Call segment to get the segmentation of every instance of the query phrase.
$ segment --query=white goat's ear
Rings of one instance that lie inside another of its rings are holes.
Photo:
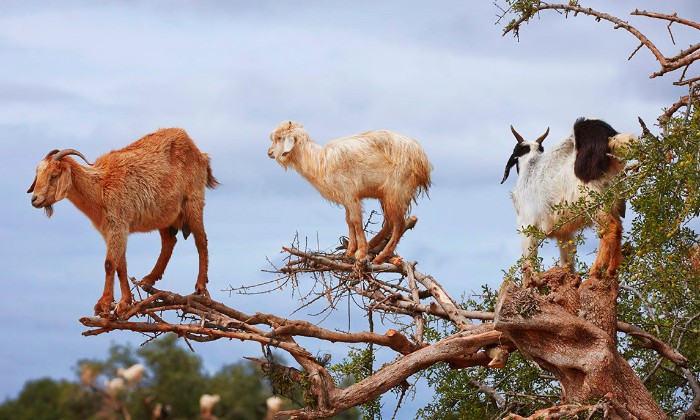
[[[290,135],[286,137],[284,141],[283,150],[282,155],[287,155],[292,150],[295,145],[295,137],[292,135]]]
[[[55,198],[57,202],[65,198],[72,183],[72,178],[70,169],[66,167],[62,171],[57,180],[56,189],[56,194]]]

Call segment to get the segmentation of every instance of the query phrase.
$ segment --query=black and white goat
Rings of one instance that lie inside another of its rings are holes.
[[[573,203],[593,191],[601,192],[608,186],[612,178],[624,168],[624,164],[611,156],[616,150],[636,139],[633,134],[620,134],[604,121],[593,119],[580,118],[574,123],[573,132],[558,143],[546,153],[541,144],[549,133],[549,129],[534,142],[527,141],[511,127],[517,143],[508,161],[501,184],[506,180],[512,167],[516,166],[519,176],[511,195],[516,210],[518,227],[523,230],[532,225],[550,237],[556,238],[560,249],[560,265],[572,267],[575,248],[573,240],[575,233],[591,223],[583,217],[568,212],[556,211],[552,207],[566,203]],[[608,275],[613,275],[621,262],[621,236],[622,230],[621,217],[624,217],[625,205],[621,200],[610,212],[599,211],[594,213],[602,238],[596,259],[591,269],[591,275],[600,276],[605,268]],[[537,249],[535,238],[523,232],[521,236],[522,242],[522,254],[525,259],[524,270],[524,283],[528,284],[532,269],[529,260],[537,256]]]

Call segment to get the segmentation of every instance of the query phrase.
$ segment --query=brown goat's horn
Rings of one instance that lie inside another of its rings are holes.
[[[83,159],[88,165],[92,165],[82,153],[74,149],[65,149],[60,151],[53,155],[53,160],[56,161],[60,160],[64,157],[68,155],[76,155]]]
[[[46,159],[59,152],[59,150],[57,149],[55,149],[51,151],[45,156],[44,160],[45,159]]]
[[[510,127],[512,132],[516,139],[518,143],[520,143],[524,141],[523,137],[514,129],[512,125]]]
[[[542,143],[547,136],[549,132],[549,127],[548,127],[545,133],[536,140],[537,143],[540,144]]]

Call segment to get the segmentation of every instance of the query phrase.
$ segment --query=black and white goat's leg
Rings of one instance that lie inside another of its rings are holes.
[[[535,238],[529,235],[523,233],[521,236],[521,244],[523,260],[522,263],[522,286],[528,288],[534,275],[534,269],[532,265],[533,260],[537,257],[538,250]]]
[[[574,234],[568,234],[566,235],[561,235],[557,237],[557,244],[560,251],[560,266],[562,267],[569,268],[570,271],[574,272],[574,254],[576,250],[576,246],[574,242]]]
[[[606,214],[599,218],[600,230],[599,235],[601,238],[596,259],[590,270],[590,276],[599,278],[605,275],[609,278],[613,278],[616,274],[622,260],[621,239],[622,241],[622,223],[619,215],[615,214]]]

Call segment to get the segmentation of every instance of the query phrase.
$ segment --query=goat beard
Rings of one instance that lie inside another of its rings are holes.
[[[52,217],[54,211],[52,205],[48,205],[44,207],[44,210],[47,217],[50,218]]]

